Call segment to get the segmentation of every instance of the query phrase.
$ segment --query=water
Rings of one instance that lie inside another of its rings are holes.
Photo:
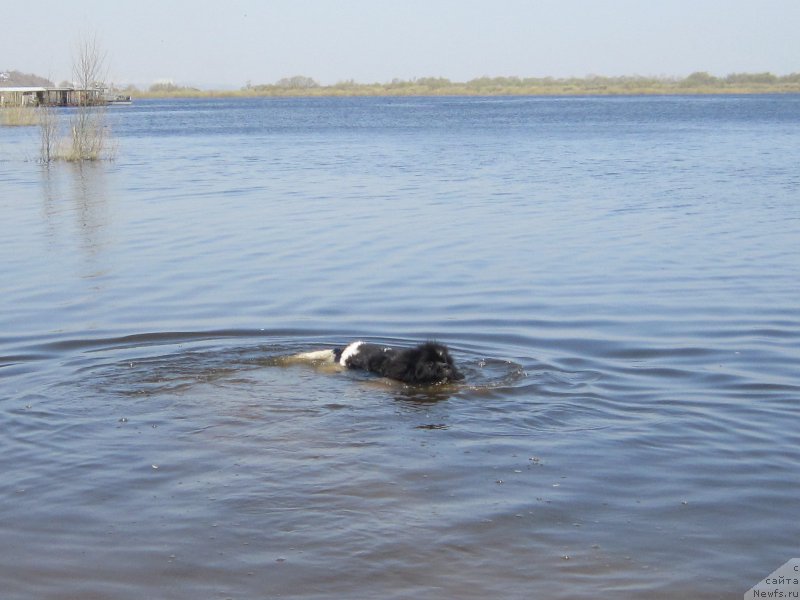
[[[142,101],[108,111],[117,150],[113,163],[38,166],[36,130],[0,129],[0,248],[5,258],[0,276],[0,576],[4,599],[131,598],[734,598],[798,553],[800,349],[800,96],[665,98],[366,99]],[[279,357],[361,339],[405,345],[428,337],[448,343],[468,379],[456,389],[414,390],[357,374],[283,365]]]

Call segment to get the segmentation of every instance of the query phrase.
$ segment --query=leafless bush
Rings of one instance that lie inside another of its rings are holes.
[[[51,106],[44,105],[37,108],[40,131],[40,161],[45,164],[48,164],[57,157],[57,151],[60,146],[59,136],[58,134],[59,128],[58,115],[55,108]]]
[[[107,125],[106,110],[103,94],[103,82],[106,77],[106,54],[99,46],[96,35],[83,37],[77,44],[73,61],[73,76],[78,94],[78,106],[70,124],[70,130],[72,139],[71,150],[67,152],[64,158],[71,161],[98,160],[104,157],[104,152],[107,148]]]

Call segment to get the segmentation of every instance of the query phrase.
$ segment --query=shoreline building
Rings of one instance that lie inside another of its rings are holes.
[[[32,86],[4,87],[0,86],[0,107],[11,106],[58,106],[101,105],[113,103],[130,103],[130,96],[109,95],[104,88],[78,89],[67,87],[44,87]]]

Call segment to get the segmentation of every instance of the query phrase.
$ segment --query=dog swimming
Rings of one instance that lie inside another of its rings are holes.
[[[325,363],[336,364],[344,368],[362,370],[411,385],[430,385],[450,383],[464,379],[464,375],[457,368],[448,348],[444,345],[433,341],[428,341],[409,348],[396,348],[360,341],[355,341],[342,348],[337,348],[308,352],[295,355],[295,359]]]

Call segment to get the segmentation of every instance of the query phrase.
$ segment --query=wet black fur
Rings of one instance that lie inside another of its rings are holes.
[[[398,349],[363,342],[355,353],[348,357],[344,366],[351,369],[360,369],[409,384],[429,385],[457,381],[464,378],[463,374],[458,370],[446,346],[438,343],[429,341],[412,348]],[[337,358],[342,355],[340,349]]]

